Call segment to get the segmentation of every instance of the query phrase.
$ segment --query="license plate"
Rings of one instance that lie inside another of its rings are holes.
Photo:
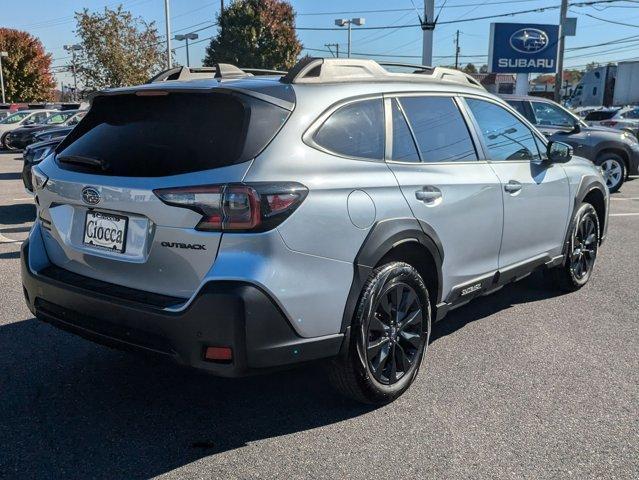
[[[94,247],[119,253],[123,253],[125,250],[128,219],[127,217],[102,212],[88,211],[86,215],[84,234],[84,244]]]

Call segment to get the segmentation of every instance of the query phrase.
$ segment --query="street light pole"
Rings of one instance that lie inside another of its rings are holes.
[[[340,27],[348,26],[348,40],[347,53],[347,57],[350,58],[351,54],[351,40],[352,24],[357,26],[361,26],[365,24],[365,19],[361,17],[356,18],[348,19],[336,19],[334,24]]]
[[[174,39],[178,41],[185,41],[186,43],[186,66],[188,67],[190,66],[189,49],[189,40],[194,40],[200,37],[195,33],[188,33],[183,35],[182,34],[176,35],[175,35]]]
[[[5,103],[5,94],[4,83],[2,67],[2,58],[8,56],[8,52],[2,51],[0,51],[0,84],[2,99],[2,103]]]

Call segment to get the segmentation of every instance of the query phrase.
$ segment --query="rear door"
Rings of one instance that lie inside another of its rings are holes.
[[[543,162],[544,144],[524,122],[500,104],[484,99],[466,97],[465,101],[482,135],[483,150],[487,159],[501,181],[504,210],[504,224],[498,268],[503,269],[518,264],[560,255],[567,226],[570,203],[568,178],[562,166]]]
[[[401,189],[415,216],[433,229],[438,236],[444,249],[443,272],[444,283],[442,291],[445,298],[452,289],[460,295],[463,286],[486,282],[483,288],[490,283],[488,277],[496,270],[502,227],[503,209],[499,180],[486,161],[479,161],[474,140],[455,98],[450,95],[404,95],[386,98],[387,113],[392,119],[392,139],[387,147],[387,163],[399,181]],[[457,300],[449,296],[450,301]]]
[[[192,295],[214,262],[222,233],[200,227],[207,218],[196,205],[179,207],[160,200],[153,190],[241,182],[253,157],[259,153],[281,126],[290,112],[264,101],[238,94],[178,92],[170,91],[155,97],[131,94],[97,97],[87,115],[59,146],[55,158],[50,157],[39,167],[49,178],[46,188],[37,193],[46,249],[52,263],[73,272],[92,278],[141,290],[182,297]],[[211,205],[221,195],[208,190],[192,193],[193,203],[204,194]]]

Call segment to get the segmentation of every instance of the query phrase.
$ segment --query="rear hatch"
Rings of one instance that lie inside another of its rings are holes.
[[[55,153],[37,168],[48,177],[44,188],[37,192],[45,246],[52,263],[69,271],[95,279],[136,289],[185,298],[193,294],[214,262],[222,234],[220,229],[206,227],[206,211],[161,200],[156,192],[187,187],[241,182],[253,158],[266,146],[288,117],[289,110],[249,95],[226,89],[199,91],[145,89],[96,97],[88,114],[66,138]],[[208,201],[216,195],[214,189],[203,196]],[[190,192],[185,198],[196,198]]]

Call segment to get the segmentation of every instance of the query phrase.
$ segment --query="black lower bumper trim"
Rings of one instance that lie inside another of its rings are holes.
[[[28,306],[38,318],[57,327],[96,342],[121,349],[151,352],[171,357],[177,362],[222,376],[239,376],[270,368],[335,356],[339,353],[344,336],[339,334],[316,338],[303,338],[298,336],[283,313],[265,292],[253,285],[240,282],[220,281],[210,282],[203,287],[187,308],[174,312],[160,307],[162,298],[143,295],[138,291],[119,286],[100,291],[94,289],[96,281],[55,267],[42,270],[44,274],[32,272],[28,265],[29,245],[26,241],[22,248],[22,281]],[[205,361],[202,355],[206,346],[232,347],[233,361],[227,364]],[[144,303],[150,299],[154,303]]]

